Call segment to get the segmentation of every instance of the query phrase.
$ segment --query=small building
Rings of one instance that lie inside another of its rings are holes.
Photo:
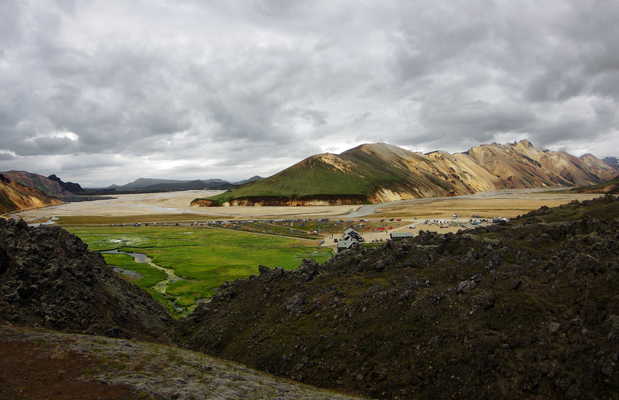
[[[391,232],[390,235],[390,239],[393,240],[399,240],[408,238],[412,238],[414,237],[413,233],[409,232]]]
[[[363,242],[364,242],[364,238],[358,232],[351,228],[349,228],[344,231],[342,238],[337,241],[337,251],[346,250],[358,246]]]
[[[344,237],[348,236],[356,239],[359,241],[363,242],[364,240],[361,234],[356,231],[352,228],[349,228],[344,231]]]

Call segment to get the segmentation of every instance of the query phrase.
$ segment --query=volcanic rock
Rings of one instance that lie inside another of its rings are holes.
[[[100,254],[88,251],[87,246],[80,239],[59,227],[46,226],[34,228],[20,222],[0,220],[0,319],[18,325],[47,327],[55,330],[96,334],[118,337],[131,337],[161,341],[167,341],[173,327],[173,321],[162,306],[136,286],[118,277],[104,261]]]

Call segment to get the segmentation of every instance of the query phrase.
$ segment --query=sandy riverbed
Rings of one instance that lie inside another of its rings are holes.
[[[193,199],[200,197],[208,197],[221,193],[221,191],[199,191],[188,191],[142,194],[134,194],[116,195],[114,199],[70,203],[49,207],[24,211],[16,214],[28,221],[46,219],[55,216],[125,216],[163,214],[196,214],[226,217],[245,218],[272,216],[329,216],[346,214],[355,210],[360,206],[328,206],[294,207],[193,207],[189,206]]]
[[[450,217],[454,214],[465,217],[476,215],[484,217],[505,217],[510,218],[538,208],[544,205],[551,207],[577,200],[585,200],[595,198],[598,194],[581,194],[565,192],[532,190],[511,190],[507,191],[480,193],[473,195],[448,198],[434,198],[418,199],[363,206],[321,206],[299,207],[191,207],[190,203],[194,198],[212,196],[221,191],[189,191],[143,194],[118,195],[115,199],[71,203],[20,212],[16,214],[29,221],[49,219],[53,216],[124,216],[166,214],[197,214],[225,218],[298,217],[329,217],[338,216],[352,218],[400,217],[409,218],[439,218]]]
[[[450,198],[412,200],[381,205],[372,216],[379,217],[447,218],[454,214],[464,217],[470,217],[475,214],[485,218],[492,217],[501,217],[512,218],[543,206],[554,207],[576,200],[582,201],[599,197],[599,194],[583,194],[566,192],[523,190],[514,190],[510,191],[487,193],[479,193],[474,195]]]

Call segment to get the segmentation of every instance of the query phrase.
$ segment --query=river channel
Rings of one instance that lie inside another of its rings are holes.
[[[163,267],[154,263],[151,258],[146,255],[147,254],[132,252],[128,252],[117,250],[108,250],[106,251],[102,251],[99,253],[106,254],[124,254],[132,257],[136,263],[144,263],[149,265],[153,267],[166,273],[167,277],[166,279],[156,284],[153,288],[162,294],[166,294],[169,284],[176,281],[183,280],[175,274],[173,269]]]

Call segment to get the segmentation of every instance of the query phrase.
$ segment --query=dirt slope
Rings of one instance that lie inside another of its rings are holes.
[[[322,266],[307,262],[297,271],[261,268],[261,275],[224,286],[211,302],[200,306],[192,316],[182,322],[178,341],[191,348],[237,361],[262,370],[318,386],[350,390],[383,399],[619,399],[619,199],[608,197],[549,209],[544,208],[509,223],[448,235],[425,233],[413,239],[388,243],[382,247],[342,253]]]

